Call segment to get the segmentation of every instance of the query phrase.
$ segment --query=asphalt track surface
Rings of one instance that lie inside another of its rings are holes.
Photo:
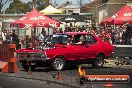
[[[29,75],[28,74],[28,73],[22,70],[16,73],[0,73],[0,88],[32,88],[104,88],[104,84],[107,84],[105,83],[91,83],[87,82],[83,85],[80,85],[77,81],[78,73],[77,69],[67,69],[63,71],[59,72],[61,73],[61,78],[63,79],[58,80],[57,77],[58,76],[57,73],[58,73],[57,71],[53,71],[48,68],[37,68],[36,70]],[[121,74],[130,75],[130,76],[132,80],[132,67],[106,67],[94,69],[92,67],[88,67],[87,69],[86,67],[86,73],[90,75],[93,74],[93,75],[95,74],[99,75],[104,74]],[[132,83],[130,80],[130,83],[113,83],[114,87],[115,88],[132,88]]]

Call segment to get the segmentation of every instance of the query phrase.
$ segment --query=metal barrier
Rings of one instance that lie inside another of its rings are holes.
[[[17,67],[15,63],[16,63],[16,58],[14,58],[14,54],[16,46],[15,44],[0,44],[0,71],[3,72],[17,72]]]
[[[132,45],[114,45],[115,47],[114,56],[118,62],[119,61],[121,64],[124,63],[129,62],[127,63],[132,64]]]

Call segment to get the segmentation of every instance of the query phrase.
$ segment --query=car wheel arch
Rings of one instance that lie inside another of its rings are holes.
[[[102,52],[99,53],[95,56],[98,57],[96,56],[101,55],[105,58],[106,57],[104,53]]]
[[[53,58],[54,61],[56,59],[54,58],[61,57],[65,60],[65,57],[62,55],[55,55]]]

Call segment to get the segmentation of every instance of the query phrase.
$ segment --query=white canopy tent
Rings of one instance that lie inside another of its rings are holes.
[[[50,5],[49,6],[45,8],[46,9],[39,11],[43,14],[58,14],[62,13],[62,11],[57,9]]]

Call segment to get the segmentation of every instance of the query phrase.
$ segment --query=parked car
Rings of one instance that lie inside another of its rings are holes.
[[[95,35],[89,33],[81,32],[67,32],[65,33],[60,33],[54,34],[47,39],[46,40],[46,44],[43,46],[39,45],[34,48],[29,48],[21,49],[16,51],[18,58],[19,61],[21,62],[24,69],[27,70],[28,70],[30,66],[32,70],[36,68],[34,67],[45,66],[50,66],[55,70],[63,70],[65,67],[70,66],[75,66],[79,64],[92,64],[94,68],[95,67],[99,67],[103,66],[104,62],[104,59],[109,57],[110,56],[111,56],[113,49],[113,45],[105,42]]]

